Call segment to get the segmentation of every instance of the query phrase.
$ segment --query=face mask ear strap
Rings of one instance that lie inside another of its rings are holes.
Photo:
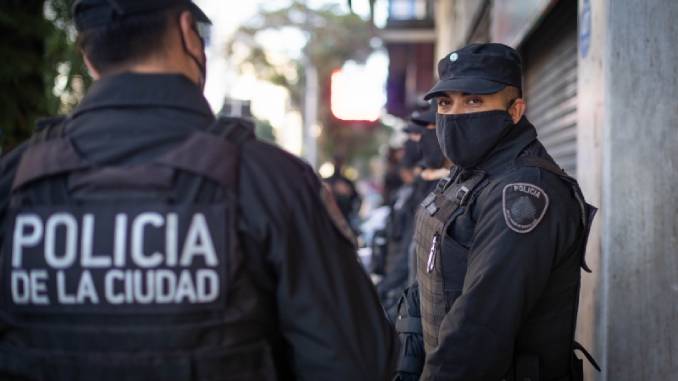
[[[202,63],[188,50],[183,34],[181,31],[181,25],[179,29],[180,33],[180,37],[183,48],[186,54],[188,54],[198,67],[201,73],[202,77],[200,87],[204,88],[206,80],[206,60]],[[195,22],[191,25],[193,30],[199,38],[203,47],[203,51],[205,48],[205,41],[203,37],[199,32]]]
[[[508,105],[506,111],[510,113],[510,110],[511,108],[515,103],[518,98],[514,98],[510,100]]]

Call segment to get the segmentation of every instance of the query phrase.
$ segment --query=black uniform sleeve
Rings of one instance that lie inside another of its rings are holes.
[[[398,304],[398,314],[396,322],[396,330],[399,335],[401,346],[396,374],[393,381],[414,381],[419,380],[424,364],[425,358],[425,353],[421,320],[418,283],[415,282],[404,291]]]
[[[246,251],[261,250],[265,255],[276,278],[275,291],[278,306],[279,324],[284,340],[288,347],[288,357],[293,364],[294,378],[300,380],[387,380],[392,374],[397,354],[397,338],[380,305],[373,285],[361,267],[352,243],[342,235],[333,223],[320,197],[321,184],[311,168],[287,154],[257,142],[248,145],[244,148],[240,190],[245,234],[249,236]]]
[[[475,204],[476,225],[472,245],[469,249],[467,271],[462,292],[444,318],[439,331],[439,344],[436,350],[428,355],[422,379],[495,381],[501,379],[511,366],[514,353],[514,340],[521,324],[537,301],[547,283],[555,255],[564,243],[560,242],[567,224],[562,217],[568,214],[562,208],[569,203],[553,201],[547,208],[542,220],[530,232],[520,233],[509,227],[504,213],[503,190],[506,185],[515,183],[536,185],[548,195],[553,188],[543,178],[543,173],[536,169],[530,168],[515,173],[509,178],[495,185],[491,185],[482,192]]]

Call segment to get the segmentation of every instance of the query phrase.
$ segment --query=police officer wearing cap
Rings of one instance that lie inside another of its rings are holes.
[[[73,5],[79,43],[95,82],[82,102],[68,118],[49,122],[26,143],[0,160],[0,380],[60,381],[99,380],[385,380],[392,372],[397,342],[370,281],[360,267],[348,228],[311,168],[288,153],[255,139],[248,121],[225,118],[216,121],[202,93],[205,77],[204,28],[209,19],[191,1],[82,0]]]
[[[420,155],[420,160],[417,167],[418,173],[413,187],[413,191],[407,206],[408,216],[407,246],[403,247],[405,251],[404,258],[398,263],[407,269],[408,278],[405,284],[409,286],[399,297],[395,306],[396,314],[395,326],[401,340],[401,347],[397,372],[397,380],[417,380],[422,369],[424,356],[422,332],[418,308],[419,302],[419,297],[417,285],[413,284],[416,277],[416,255],[413,240],[415,220],[415,215],[420,203],[435,187],[438,181],[449,173],[450,162],[443,155],[437,140],[435,125],[436,119],[436,107],[427,102],[424,107],[411,113],[410,119],[415,126],[419,127],[418,144]]]
[[[383,277],[377,285],[377,292],[390,319],[395,319],[397,302],[404,289],[408,286],[410,275],[410,261],[409,254],[414,228],[414,215],[416,207],[421,200],[416,199],[415,193],[422,157],[420,142],[424,128],[410,121],[402,130],[408,136],[403,145],[403,155],[398,165],[398,174],[402,183],[394,194],[394,200],[390,205],[390,212],[385,230],[387,243],[383,263]]]
[[[438,64],[439,81],[425,97],[437,102],[436,133],[444,155],[455,164],[450,173],[421,204],[417,216],[415,237],[420,320],[424,340],[425,358],[421,380],[582,380],[582,363],[572,352],[581,348],[574,340],[580,281],[580,266],[585,268],[584,255],[588,233],[596,209],[585,203],[576,181],[560,169],[538,140],[536,130],[524,116],[525,103],[521,95],[521,59],[516,51],[504,44],[471,44],[444,57]],[[419,318],[400,315],[401,319]]]
[[[418,175],[416,183],[415,197],[418,203],[422,200],[432,191],[439,180],[446,176],[449,172],[450,163],[443,154],[437,140],[436,129],[436,106],[427,102],[423,108],[412,113],[410,118],[412,122],[421,128],[421,136],[419,144],[422,155],[422,159],[420,163],[421,171]]]

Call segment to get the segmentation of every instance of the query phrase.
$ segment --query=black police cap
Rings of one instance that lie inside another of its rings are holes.
[[[77,30],[81,31],[92,28],[104,26],[113,22],[117,19],[129,15],[163,10],[175,6],[184,6],[192,12],[197,21],[211,24],[211,20],[206,15],[199,7],[190,0],[77,0],[74,4],[72,10]]]
[[[409,119],[416,124],[424,127],[430,124],[436,124],[436,106],[429,104],[427,108],[423,110],[417,110],[412,113]]]
[[[522,65],[520,56],[517,51],[505,45],[496,43],[485,43],[483,44],[472,44],[451,53],[439,61],[438,66],[439,81],[435,85],[425,96],[426,100],[445,92],[456,91],[473,94],[489,94],[498,92],[507,86],[522,88]]]
[[[403,132],[407,133],[411,133],[422,134],[424,131],[424,127],[420,125],[413,123],[408,123],[406,127],[404,129],[403,127]]]

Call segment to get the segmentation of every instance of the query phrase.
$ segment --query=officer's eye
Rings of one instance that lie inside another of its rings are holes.
[[[472,105],[479,105],[482,103],[482,99],[479,97],[469,97],[467,100],[467,104]]]
[[[439,107],[443,107],[448,106],[452,103],[447,99],[445,98],[438,98],[437,103]]]

